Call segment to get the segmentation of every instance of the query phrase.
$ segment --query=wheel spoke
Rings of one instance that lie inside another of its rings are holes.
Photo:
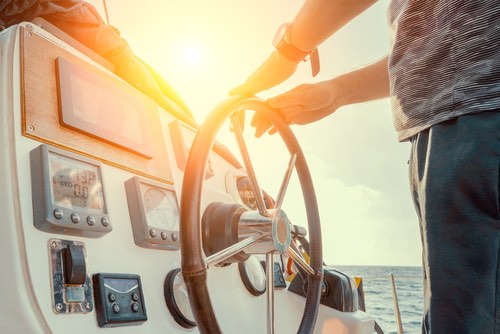
[[[224,249],[206,258],[206,262],[208,266],[215,265],[238,253],[246,248],[250,246],[264,236],[260,233],[255,233],[244,239],[236,243],[231,246]]]
[[[282,209],[281,208],[288,185],[294,168],[297,157],[295,153],[291,155],[286,172],[281,185],[278,193],[275,207],[278,209]]]
[[[273,253],[267,253],[266,256],[266,289],[267,311],[267,334],[274,334],[275,330],[274,309],[274,266]]]
[[[305,260],[300,253],[295,250],[294,250],[292,246],[291,245],[288,249],[288,255],[294,260],[295,264],[296,264],[310,275],[314,276],[316,274],[314,270],[311,267]]]
[[[243,161],[255,198],[258,210],[260,214],[264,216],[268,216],[268,215],[262,193],[258,184],[254,169],[249,156],[248,150],[245,143],[237,113],[236,113],[231,116],[231,123],[233,131],[235,135],[238,146],[243,159]]]

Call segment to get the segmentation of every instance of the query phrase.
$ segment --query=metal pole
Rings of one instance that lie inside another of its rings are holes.
[[[242,240],[237,243],[210,256],[206,258],[206,262],[208,266],[215,265],[238,253],[253,244],[264,236],[260,233],[256,233],[251,235],[247,238]]]
[[[394,276],[391,272],[390,277],[391,285],[393,297],[394,305],[394,310],[396,319],[397,327],[397,333],[400,334],[404,334],[401,318],[396,288],[395,283]]]
[[[274,264],[273,253],[267,253],[266,256],[266,288],[267,310],[267,334],[275,334],[274,307]]]
[[[288,254],[295,262],[298,265],[308,273],[309,275],[314,276],[315,272],[299,253],[298,253],[290,246],[288,249]]]
[[[108,25],[110,24],[108,12],[106,0],[103,0],[103,4],[105,13],[106,20]]]
[[[263,216],[269,216],[265,204],[262,194],[262,192],[259,186],[253,166],[251,162],[249,153],[247,148],[245,142],[239,120],[237,114],[233,114],[231,117],[231,123],[240,152],[242,156],[244,165],[254,193],[255,198],[259,213]]]
[[[289,163],[283,180],[277,196],[276,204],[276,208],[280,209],[282,205],[287,188],[294,168],[297,157],[297,153],[296,155],[295,153],[291,155]]]

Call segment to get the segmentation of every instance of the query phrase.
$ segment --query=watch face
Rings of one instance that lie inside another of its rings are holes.
[[[274,37],[273,42],[273,46],[276,47],[277,47],[280,42],[284,39],[285,39],[289,29],[291,25],[290,23],[283,23],[278,29]]]

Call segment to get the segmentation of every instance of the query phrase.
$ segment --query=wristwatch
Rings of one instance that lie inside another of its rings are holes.
[[[294,46],[291,42],[291,38],[290,36],[292,23],[288,22],[281,25],[275,35],[273,41],[273,45],[277,50],[281,54],[292,61],[298,62],[299,61],[306,61],[310,60],[311,62],[312,75],[315,76],[319,73],[320,68],[319,55],[317,47],[311,51],[304,51]]]

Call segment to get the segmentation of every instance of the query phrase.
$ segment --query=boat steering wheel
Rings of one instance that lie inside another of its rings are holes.
[[[249,254],[266,254],[267,298],[267,323],[268,333],[274,333],[274,316],[273,253],[288,254],[307,276],[308,281],[304,312],[297,333],[311,333],[314,329],[320,301],[323,270],[320,223],[317,202],[310,173],[298,141],[289,127],[278,112],[272,109],[263,101],[257,98],[230,97],[218,105],[209,115],[201,126],[192,145],[185,169],[181,198],[180,211],[181,227],[180,231],[182,262],[181,268],[191,307],[198,328],[201,333],[221,333],[210,299],[207,287],[207,273],[208,267],[243,251]],[[203,253],[200,209],[201,195],[208,158],[218,131],[229,117],[255,197],[258,210],[245,212],[239,217],[238,238],[236,243],[208,257]],[[291,156],[285,176],[276,201],[276,208],[267,209],[248,154],[237,114],[246,110],[252,110],[265,116],[273,125],[284,141]],[[310,241],[310,264],[306,263],[294,248],[290,246],[291,235],[289,220],[280,208],[293,168],[297,170],[306,209]],[[251,234],[255,226],[259,226],[259,232]]]

